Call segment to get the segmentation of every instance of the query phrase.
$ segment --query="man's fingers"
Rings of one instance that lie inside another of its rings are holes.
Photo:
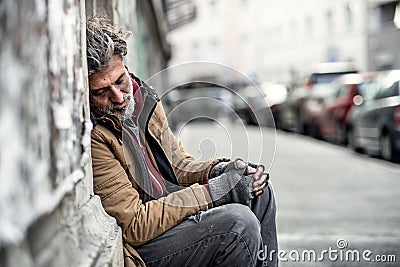
[[[269,174],[267,173],[263,173],[259,179],[257,181],[255,176],[254,179],[255,181],[253,183],[254,192],[260,190],[262,190],[266,185],[269,179]]]
[[[246,167],[246,163],[241,160],[237,160],[236,163],[237,168],[241,169]]]
[[[253,196],[256,197],[257,197],[263,194],[264,192],[264,187],[263,189],[255,191],[253,191]]]
[[[262,190],[257,192],[253,195],[255,195],[257,197],[263,194],[264,192],[264,190]]]
[[[265,167],[262,165],[249,162],[247,162],[247,163],[240,159],[237,159],[236,162],[236,167],[240,169],[247,168],[244,174],[246,175],[253,174],[254,174],[254,178],[255,180],[259,180],[264,172],[265,171]]]
[[[264,188],[267,186],[269,178],[269,173],[264,173],[265,167],[262,165],[258,165],[256,171],[254,175],[253,190],[253,194],[256,198],[257,197],[263,194]]]
[[[246,168],[247,165],[247,171],[246,169],[245,174],[246,175],[252,174],[256,173],[256,169],[250,166],[248,166],[245,162],[241,160],[237,160],[236,163],[237,168],[241,169]]]
[[[257,163],[255,163],[248,161],[248,165],[254,168],[256,168],[260,165]]]
[[[247,172],[248,174],[252,174],[256,173],[256,169],[249,166],[247,168]]]
[[[267,183],[265,180],[263,183],[259,184],[257,182],[253,183],[253,189],[254,187],[253,192],[254,192],[264,189],[267,184]],[[255,183],[257,183],[257,186],[254,186]]]
[[[265,180],[260,179],[258,180],[257,180],[253,182],[253,188],[255,188],[255,189],[264,184],[265,182]]]
[[[254,178],[255,180],[259,180],[264,172],[264,167],[263,165],[259,165],[256,170],[255,175],[254,173]]]

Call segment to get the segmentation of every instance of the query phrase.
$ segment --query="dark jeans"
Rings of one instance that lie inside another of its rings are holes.
[[[272,260],[265,256],[265,248],[269,251],[273,250],[277,251],[277,241],[275,217],[276,211],[275,201],[272,188],[269,184],[263,194],[252,201],[250,208],[240,204],[229,204],[217,207],[190,217],[186,220],[169,230],[160,236],[137,248],[137,250],[148,266],[172,266],[176,267],[187,266],[260,266],[264,264],[258,258],[268,258],[263,266],[277,266],[276,252]],[[259,252],[264,249],[264,253]]]

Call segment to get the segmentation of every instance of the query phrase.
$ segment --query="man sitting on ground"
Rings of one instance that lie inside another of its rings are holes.
[[[257,266],[263,263],[256,257],[265,246],[270,250],[277,250],[274,195],[263,166],[245,162],[239,159],[233,161],[223,158],[206,161],[198,161],[188,154],[170,130],[162,105],[153,89],[129,71],[123,62],[123,57],[127,55],[126,32],[117,26],[112,26],[103,17],[95,17],[87,21],[87,56],[89,81],[91,116],[94,126],[92,133],[92,154],[94,193],[99,195],[106,212],[115,218],[122,229],[125,266]],[[276,265],[276,257],[271,262]]]

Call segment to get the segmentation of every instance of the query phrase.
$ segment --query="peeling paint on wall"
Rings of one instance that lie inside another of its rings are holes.
[[[90,134],[93,127],[89,117],[89,110],[84,31],[81,24],[85,17],[85,2],[80,0],[1,0],[0,5],[0,196],[0,263],[1,267],[18,266],[123,266],[121,231],[113,218],[106,214],[98,197],[93,195],[90,150]]]
[[[137,1],[55,0],[1,0],[0,5],[0,191],[0,263],[1,267],[23,266],[123,266],[121,230],[116,223],[115,219],[106,214],[101,205],[100,198],[93,194],[92,174],[90,152],[90,134],[93,126],[89,117],[89,109],[85,41],[85,32],[82,28],[85,22],[85,1],[93,8],[88,13],[98,10],[107,10],[114,22],[118,22],[134,31],[136,30]],[[135,55],[135,41],[132,37],[129,41],[130,47],[130,56],[127,60],[134,68],[140,55]],[[154,13],[149,13],[148,21],[154,21]],[[150,37],[158,40],[159,36]]]
[[[62,203],[66,194],[80,194],[73,206],[82,206],[90,199],[91,183],[77,186],[82,180],[91,180],[91,172],[86,173],[90,166],[90,132],[92,125],[84,111],[86,80],[82,60],[81,28],[82,2],[73,0],[63,0],[47,1],[43,0],[27,1],[4,0],[0,4],[1,33],[0,54],[0,148],[0,246],[8,244],[18,245],[25,237],[28,229],[37,219],[50,213]]]
[[[0,105],[0,145],[1,149],[0,154],[1,163],[0,174],[0,243],[7,242],[16,243],[23,238],[26,229],[35,217],[40,196],[52,189],[48,181],[49,141],[49,131],[47,103],[48,103],[47,80],[42,78],[47,76],[46,55],[46,49],[47,38],[44,34],[45,17],[36,15],[36,6],[31,2],[25,2],[19,5],[13,1],[4,1],[1,10],[1,20],[5,23],[6,27],[2,29],[2,37],[0,53],[0,86],[1,90]],[[28,16],[33,16],[25,26],[27,18],[23,16],[15,16],[23,11]]]

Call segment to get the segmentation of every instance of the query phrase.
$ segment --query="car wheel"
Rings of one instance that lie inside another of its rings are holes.
[[[395,162],[399,162],[399,153],[396,151],[395,150],[394,146],[389,134],[385,133],[386,134],[383,134],[380,141],[380,145],[381,155],[383,159]]]
[[[255,116],[253,112],[251,112],[247,114],[246,119],[246,123],[249,125],[258,125],[257,122],[256,116]]]
[[[353,129],[350,126],[347,131],[347,134],[348,146],[353,150],[360,153],[362,152],[362,149],[357,143]]]
[[[302,134],[303,132],[303,125],[302,121],[299,121],[301,120],[297,117],[294,124],[294,132],[298,134]]]
[[[335,143],[340,145],[345,144],[346,144],[346,127],[342,124],[338,122],[337,121],[336,126],[337,131],[336,129]]]
[[[322,139],[322,137],[320,133],[319,128],[317,123],[312,123],[310,129],[311,136],[317,139],[323,140]]]

